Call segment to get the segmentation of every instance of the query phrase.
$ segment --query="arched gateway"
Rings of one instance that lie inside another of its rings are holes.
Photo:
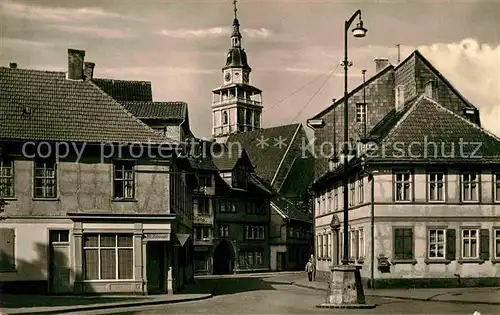
[[[228,274],[232,273],[234,268],[235,262],[235,257],[234,248],[232,244],[227,240],[223,239],[217,246],[214,251],[213,260],[213,274]]]

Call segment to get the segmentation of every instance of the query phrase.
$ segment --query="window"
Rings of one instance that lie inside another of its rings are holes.
[[[263,263],[263,253],[261,252],[255,252],[255,264],[258,265],[262,265]]]
[[[34,191],[35,198],[56,198],[56,162],[38,161],[35,164],[35,193]]]
[[[251,250],[243,250],[239,252],[239,258],[240,266],[249,268],[251,267],[258,266],[263,264],[263,252],[259,250],[255,251]]]
[[[463,173],[462,176],[462,201],[478,201],[479,199],[479,178],[478,173]]]
[[[328,212],[332,212],[333,209],[332,204],[332,195],[333,193],[330,189],[327,194],[328,202],[327,206],[328,208]]]
[[[429,258],[438,259],[444,259],[446,251],[446,229],[429,229],[428,234],[429,239],[428,256]]]
[[[114,198],[119,199],[133,199],[135,193],[134,162],[130,161],[116,161],[114,164]]]
[[[360,103],[356,104],[356,122],[359,123],[366,123],[366,107],[367,109],[366,103]]]
[[[424,87],[424,94],[426,97],[436,99],[437,97],[437,89],[436,82],[434,81],[430,81],[426,83]]]
[[[494,232],[494,246],[495,256],[494,256],[496,259],[500,259],[500,229],[495,229]]]
[[[339,246],[338,250],[339,256],[342,261],[343,258],[344,242],[344,238],[343,231],[339,231]]]
[[[338,192],[338,187],[334,188],[334,209],[337,210],[338,210],[339,203]]]
[[[358,243],[357,241],[358,246],[357,253],[357,257],[355,257],[359,260],[361,260],[365,258],[365,250],[364,233],[364,229],[359,229],[358,232]]]
[[[245,226],[245,239],[248,240],[264,240],[265,238],[264,227],[262,226]]]
[[[349,233],[349,243],[350,241],[349,248],[349,259],[351,260],[355,259],[355,258],[357,255],[356,251],[358,246],[357,245],[357,238],[356,231],[352,230],[350,230]]]
[[[327,209],[326,208],[326,193],[327,192],[323,191],[321,197],[321,206],[322,214],[326,213]]]
[[[236,213],[236,205],[233,203],[229,201],[225,200],[220,200],[219,203],[219,209],[221,213]]]
[[[317,251],[316,255],[318,258],[322,258],[322,250],[321,239],[321,235],[317,235],[316,237],[317,239],[316,243],[317,247]]]
[[[210,239],[210,228],[208,227],[196,227],[194,228],[195,232],[195,239],[201,241],[199,240],[205,241],[209,241]]]
[[[328,235],[327,234],[323,234],[322,236],[323,240],[322,242],[323,246],[323,256],[324,258],[328,258],[328,237],[327,239]]]
[[[494,199],[495,201],[500,202],[500,172],[493,174],[494,178],[494,188],[493,186],[494,192]]]
[[[362,176],[360,176],[358,182],[358,203],[360,203],[360,204],[364,202],[364,177]]]
[[[254,127],[256,128],[260,128],[260,113],[256,112],[254,114]]]
[[[411,228],[394,228],[394,259],[399,260],[414,260],[414,250],[413,229]]]
[[[433,173],[429,173],[429,182],[428,191],[429,201],[444,201],[445,199],[445,177],[444,173],[440,172],[431,172]]]
[[[328,233],[327,244],[327,256],[330,260],[332,257],[332,233]]]
[[[15,262],[16,261],[15,256],[15,230],[8,228],[0,228],[0,253],[2,253],[0,256],[0,272],[13,271],[16,269]]]
[[[69,230],[50,230],[49,235],[49,239],[50,243],[68,243],[69,241]]]
[[[462,232],[462,258],[479,258],[478,243],[478,235],[479,233],[477,229],[463,229]]]
[[[395,92],[395,105],[396,109],[399,109],[403,107],[405,99],[404,94],[404,85],[400,85],[396,87]]]
[[[200,199],[193,199],[193,210],[195,215],[209,215],[211,206],[210,208],[211,199],[206,198],[202,198]]]
[[[411,201],[412,196],[411,198],[412,180],[411,175],[412,175],[410,171],[405,171],[401,172],[397,172],[394,174],[395,184],[394,190],[395,194],[395,201]]]
[[[12,197],[14,196],[14,192],[13,185],[14,184],[13,177],[13,161],[5,159],[0,159],[0,197]]]
[[[212,185],[212,175],[199,175],[199,182],[200,186],[209,187],[213,186]]]
[[[223,125],[225,125],[229,124],[228,113],[227,111],[223,111],[222,113]]]
[[[316,216],[318,216],[322,213],[320,212],[321,200],[319,196],[317,197],[316,198]]]
[[[350,179],[350,188],[349,205],[351,206],[355,205],[356,193],[355,185],[356,185],[355,177],[353,175]]]
[[[247,109],[245,113],[245,124],[248,125],[252,125],[253,118],[252,115],[252,111],[248,109]]]
[[[116,279],[125,279],[129,280],[133,279],[134,258],[133,251],[133,236],[126,234],[85,234],[83,244],[83,257],[84,279],[89,280]]]
[[[225,224],[223,224],[219,226],[219,236],[222,237],[229,237],[229,225]]]

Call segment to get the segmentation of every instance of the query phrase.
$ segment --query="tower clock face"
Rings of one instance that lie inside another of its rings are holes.
[[[225,75],[225,77],[224,77],[226,82],[229,82],[231,79],[231,75],[228,71]]]

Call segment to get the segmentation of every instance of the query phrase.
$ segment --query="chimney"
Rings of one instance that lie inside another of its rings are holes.
[[[10,68],[12,69],[16,69],[17,67],[17,63],[13,62],[12,61],[9,65]]]
[[[380,72],[382,70],[391,64],[388,58],[377,58],[376,60],[375,58],[376,69],[376,73]]]
[[[88,81],[93,79],[93,75],[95,66],[95,63],[91,62],[84,62],[84,79]]]
[[[68,49],[68,73],[67,78],[71,80],[82,80],[83,78],[83,71],[85,51],[82,50]]]

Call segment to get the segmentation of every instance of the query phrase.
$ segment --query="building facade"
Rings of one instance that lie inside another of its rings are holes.
[[[6,204],[0,216],[1,225],[0,250],[0,282],[3,292],[62,293],[110,293],[119,292],[140,294],[163,293],[174,293],[193,278],[193,257],[191,192],[197,184],[187,162],[176,154],[179,150],[179,142],[155,131],[130,114],[123,106],[92,82],[93,63],[84,63],[85,51],[68,49],[68,72],[52,72],[0,67],[1,84],[0,99],[5,106],[0,107],[1,133],[0,196]],[[133,146],[148,145],[150,155],[135,153]]]
[[[217,145],[213,157],[205,156],[205,161],[198,160],[196,167],[201,177],[207,179],[200,181],[205,187],[197,191],[194,197],[195,219],[195,255],[196,273],[201,274],[221,274],[265,271],[269,270],[269,231],[271,190],[254,174],[254,168],[244,150],[240,152],[232,152],[222,144],[211,143]]]
[[[360,267],[363,280],[367,281],[370,287],[381,288],[393,286],[410,287],[441,287],[461,285],[499,285],[500,273],[496,265],[500,244],[496,223],[500,209],[500,184],[498,170],[500,159],[500,139],[480,127],[479,111],[464,98],[417,50],[397,66],[386,64],[364,85],[366,101],[363,100],[363,86],[354,89],[350,94],[349,138],[354,142],[359,141],[356,154],[352,154],[349,169],[349,231],[343,231],[343,197],[342,178],[345,167],[337,162],[337,152],[317,161],[315,192],[315,233],[318,273],[328,277],[330,265],[340,264],[342,259],[344,233],[348,233],[349,247],[349,262]],[[308,121],[315,129],[315,135],[325,141],[334,141],[339,149],[342,140],[342,122],[343,101],[339,101]]]

